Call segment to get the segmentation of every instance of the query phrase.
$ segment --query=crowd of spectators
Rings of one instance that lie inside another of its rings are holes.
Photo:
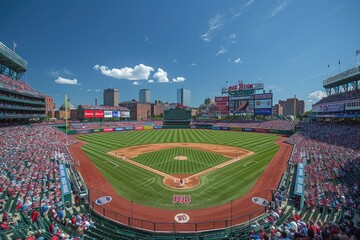
[[[359,125],[323,124],[312,124],[304,127],[302,131],[290,137],[288,141],[292,144],[294,144],[294,148],[291,160],[295,165],[301,162],[306,164],[305,169],[305,198],[307,205],[316,206],[331,206],[335,208],[342,206],[354,206],[358,208],[360,204],[360,131]]]
[[[360,99],[360,91],[353,90],[353,91],[346,92],[342,93],[329,95],[326,97],[320,100],[317,104],[326,103],[336,102],[341,101],[345,101],[357,99]]]
[[[33,88],[25,82],[21,82],[20,80],[15,80],[11,78],[4,75],[0,74],[0,88],[4,88],[9,90],[21,93],[24,93],[37,96],[43,96],[42,93],[41,93]]]
[[[287,130],[293,130],[294,128],[294,124],[292,121],[280,120],[271,120],[267,121],[241,121],[243,122],[233,121],[230,122],[226,121],[221,121],[217,122],[212,126],[223,127],[227,127],[248,128],[253,128],[266,129]]]
[[[0,212],[4,210],[9,202],[14,208],[14,213],[19,213],[26,219],[30,219],[32,225],[36,228],[40,227],[38,221],[40,215],[49,211],[60,210],[65,203],[62,202],[59,169],[59,164],[73,164],[65,145],[74,143],[74,140],[70,139],[63,133],[57,129],[47,125],[40,124],[38,125],[27,125],[7,127],[2,127],[0,133]],[[13,224],[12,219],[7,217],[6,211],[2,217],[2,230],[11,229]]]
[[[307,240],[341,240],[360,239],[360,221],[356,224],[352,221],[348,221],[341,224],[338,224],[332,221],[326,222],[325,220],[324,222],[320,220],[316,222],[312,220],[303,220],[299,214],[295,212],[295,214],[287,219],[281,224],[276,225],[276,223],[271,225],[269,230],[260,227],[262,226],[256,224],[251,226],[254,230],[250,231],[249,239],[253,239],[268,240],[266,239],[277,240],[283,239],[290,240],[294,239]],[[273,219],[274,212],[269,212],[268,215],[268,221],[271,221],[269,219]],[[277,215],[275,219],[279,219],[281,217]],[[256,228],[260,228],[261,230],[255,231]],[[273,224],[273,222],[277,220],[272,220]]]

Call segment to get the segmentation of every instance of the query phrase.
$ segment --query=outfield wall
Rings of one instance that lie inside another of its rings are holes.
[[[184,125],[173,125],[168,126],[164,125],[165,126],[134,126],[136,127],[131,126],[121,127],[109,128],[89,129],[69,130],[68,133],[69,135],[76,134],[96,133],[101,132],[113,132],[117,131],[146,130],[170,129],[209,129],[214,130],[231,131],[246,132],[267,133],[285,135],[291,136],[290,135],[294,134],[294,130],[278,130],[274,129],[252,128],[246,128],[228,127],[224,127],[214,126],[210,127],[198,126],[192,125],[194,126]]]

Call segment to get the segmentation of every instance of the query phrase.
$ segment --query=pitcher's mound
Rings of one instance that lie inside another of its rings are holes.
[[[187,160],[187,157],[185,156],[179,155],[181,156],[177,156],[173,159],[178,160]]]

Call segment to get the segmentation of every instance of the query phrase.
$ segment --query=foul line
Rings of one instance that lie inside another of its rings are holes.
[[[254,161],[250,161],[248,162],[242,166],[246,167],[248,164],[256,162]]]
[[[116,167],[120,166],[119,165],[114,163],[115,162],[110,161],[106,161],[111,163]]]

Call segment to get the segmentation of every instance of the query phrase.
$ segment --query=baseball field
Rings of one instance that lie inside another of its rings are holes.
[[[82,135],[77,136],[78,140],[86,143],[82,148],[88,157],[120,196],[135,203],[151,207],[173,210],[208,208],[227,203],[235,199],[239,199],[249,191],[278,151],[279,147],[275,142],[279,137],[275,135],[240,132],[180,129],[172,129],[170,130],[157,130],[118,132]],[[191,196],[191,204],[174,204],[172,200],[174,194],[185,194]],[[182,188],[178,184],[179,179],[184,179],[185,184]]]

